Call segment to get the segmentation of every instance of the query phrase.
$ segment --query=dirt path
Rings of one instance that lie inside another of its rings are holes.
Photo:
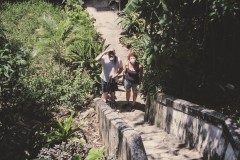
[[[120,32],[121,34],[122,30],[118,25],[120,19],[117,14],[118,10],[117,11],[118,6],[115,6],[114,10],[113,8],[108,6],[108,2],[105,0],[89,0],[86,5],[88,13],[96,20],[94,26],[95,24],[96,29],[102,36],[106,41],[106,44],[110,44],[110,47],[113,47],[116,51],[117,56],[123,61],[123,64],[126,64],[127,60],[127,56],[130,51],[126,48],[120,44],[119,39],[121,37]],[[119,90],[116,94],[118,105],[121,108],[124,104],[126,99],[125,96],[125,92],[123,86],[119,85]],[[144,102],[139,96],[137,99],[138,108],[139,106],[144,107]]]
[[[106,40],[106,44],[110,44],[110,47],[113,47],[116,51],[117,56],[119,56],[123,61],[125,64],[127,61],[127,55],[129,52],[129,50],[121,45],[119,41],[120,35],[120,34],[122,31],[120,27],[119,28],[118,23],[120,20],[117,15],[117,12],[119,12],[115,9],[116,7],[113,9],[109,7],[107,1],[103,0],[89,0],[87,4],[87,10],[90,15],[91,16],[96,19],[95,26],[98,32],[102,34],[102,37]]]
[[[201,155],[197,152],[188,148],[183,144],[175,137],[154,126],[147,124],[144,120],[144,100],[138,96],[137,101],[137,106],[134,111],[129,111],[133,108],[127,108],[123,109],[123,105],[125,104],[125,92],[123,86],[119,86],[120,90],[116,93],[117,99],[117,104],[119,111],[119,116],[121,117],[130,125],[137,131],[139,132],[142,138],[147,155],[149,160],[180,160],[201,159]],[[120,34],[122,31],[118,24],[120,19],[117,15],[117,10],[111,8],[107,6],[108,4],[106,0],[89,0],[86,5],[88,13],[94,18],[96,19],[95,26],[98,32],[101,33],[103,38],[106,39],[106,44],[110,44],[115,49],[117,54],[123,61],[123,63],[127,63],[127,55],[130,51],[119,43]]]

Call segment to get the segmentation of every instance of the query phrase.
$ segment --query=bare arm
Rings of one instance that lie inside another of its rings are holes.
[[[100,61],[103,56],[107,53],[109,52],[107,51],[105,51],[101,53],[95,58],[95,61]]]
[[[102,57],[106,54],[111,51],[115,51],[114,52],[116,51],[112,48],[110,49],[109,49],[99,54],[95,59],[96,61],[100,61]]]
[[[116,74],[112,76],[114,77],[112,78],[114,78],[120,75],[124,69],[123,68],[122,61],[120,61],[120,65]]]
[[[125,75],[127,71],[128,67],[128,64],[125,64],[123,68],[123,75]]]
[[[117,73],[118,75],[122,73],[123,69],[123,67],[119,68],[119,69]]]

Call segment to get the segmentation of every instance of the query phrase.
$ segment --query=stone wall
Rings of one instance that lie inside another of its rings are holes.
[[[194,148],[203,154],[204,159],[215,160],[240,160],[240,129],[232,121],[232,120],[213,110],[208,109],[192,103],[166,95],[162,93],[160,93],[154,96],[148,96],[147,98],[145,120],[163,129],[167,132],[176,136],[182,141],[186,143],[190,148]]]
[[[129,160],[147,160],[146,152],[145,151],[141,137],[134,129],[127,125],[127,123],[122,120],[119,116],[117,112],[113,112],[113,110],[100,99],[95,99],[95,105],[98,117],[99,124],[100,128],[100,132],[105,149],[106,155],[108,155],[108,159]]]

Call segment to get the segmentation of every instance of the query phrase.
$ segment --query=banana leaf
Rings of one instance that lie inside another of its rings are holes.
[[[140,7],[139,2],[141,2],[141,0],[130,0],[127,4],[123,11],[124,13],[129,14],[136,11],[139,7]]]

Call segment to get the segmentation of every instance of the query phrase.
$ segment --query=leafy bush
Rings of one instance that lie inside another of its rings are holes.
[[[36,41],[35,30],[39,25],[38,17],[44,12],[49,15],[53,14],[58,21],[63,14],[55,14],[58,12],[63,13],[60,8],[54,7],[46,2],[33,0],[34,1],[27,1],[20,3],[13,3],[13,4],[6,2],[1,3],[0,11],[1,9],[0,20],[1,24],[0,35],[1,45],[0,43],[1,67],[1,96],[1,100],[8,101],[17,101],[17,97],[21,96],[22,92],[21,85],[18,80],[25,76],[25,72],[26,66],[31,65],[31,60],[33,59],[32,50],[34,45],[33,45]]]
[[[145,74],[144,87],[149,92],[155,93],[160,90],[182,98],[186,98],[198,102],[203,101],[216,104],[231,103],[233,97],[237,95],[240,80],[236,69],[240,67],[238,62],[240,57],[237,53],[239,49],[239,38],[240,33],[238,29],[240,25],[239,16],[240,5],[239,1],[215,0],[208,1],[204,0],[189,1],[185,0],[180,2],[176,1],[171,1],[160,0],[162,1],[148,0],[144,1],[140,0],[131,0],[124,10],[123,19],[126,15],[133,14],[138,15],[134,22],[140,23],[134,26],[143,25],[139,22],[144,22],[144,32],[134,31],[130,38],[124,38],[134,50],[139,52],[144,49],[144,54],[140,55],[144,64]],[[229,84],[234,86],[234,90],[228,89]],[[125,29],[133,25],[130,22]],[[128,17],[122,21],[129,21]],[[146,39],[146,43],[141,42]]]
[[[97,160],[103,158],[104,158],[104,153],[103,155],[104,151],[104,148],[103,147],[101,148],[91,148],[91,149],[88,154],[86,158],[84,159],[87,160]]]
[[[73,123],[73,117],[74,113],[75,112],[71,111],[71,115],[67,118],[64,120],[57,119],[57,123],[56,126],[51,127],[49,133],[43,133],[43,134],[46,139],[46,146],[50,146],[54,144],[57,144],[63,141],[66,142],[71,140],[72,141],[80,142],[84,143],[84,140],[79,140],[81,139],[77,138],[78,131],[79,133],[81,130],[82,124],[80,124],[75,128],[74,129],[72,125]]]
[[[53,17],[49,16],[44,16],[40,22],[40,27],[41,28],[37,29],[38,40],[34,48],[34,53],[39,53],[50,52],[53,54],[53,58],[60,64],[68,66],[73,70],[79,67],[83,72],[87,71],[91,77],[95,82],[95,88],[97,88],[99,79],[100,69],[100,64],[96,63],[94,59],[97,55],[108,47],[108,45],[104,45],[105,41],[101,39],[99,35],[95,30],[93,25],[93,21],[83,9],[81,1],[72,1],[70,0],[66,2],[65,9],[67,18],[59,22],[55,21]]]
[[[43,15],[50,15],[57,21],[64,19],[65,15],[63,10],[61,10],[61,8],[57,6],[53,6],[53,5],[45,1],[41,0],[42,1],[36,0],[32,0],[28,1],[24,1],[20,3],[15,3],[5,2],[1,3],[1,7],[0,8],[1,12],[0,17],[0,21],[2,21],[2,24],[6,31],[7,36],[10,42],[11,41],[16,41],[21,43],[21,47],[25,49],[30,54],[36,41],[36,37],[35,30],[40,27],[38,26],[40,25],[39,18]]]
[[[6,99],[8,99],[13,96],[14,90],[17,84],[19,79],[22,75],[22,71],[27,64],[27,61],[28,57],[24,50],[22,49],[15,48],[8,40],[5,35],[4,31],[1,27],[0,30],[0,41],[2,42],[0,46],[0,102],[6,101]]]
[[[64,13],[59,7],[43,2],[33,0],[31,1],[11,4],[5,2],[1,7],[1,13],[0,18],[6,30],[6,37],[1,30],[1,39],[7,37],[12,41],[16,41],[20,43],[18,46],[14,45],[15,51],[22,45],[23,51],[32,57],[28,61],[29,66],[28,71],[24,72],[15,90],[17,91],[15,96],[21,106],[26,106],[22,108],[29,112],[42,110],[44,114],[49,106],[58,105],[62,105],[74,107],[80,106],[86,104],[92,93],[96,93],[98,79],[100,71],[99,63],[95,63],[94,59],[96,55],[107,47],[94,29],[93,20],[89,18],[88,14],[83,10],[81,1],[67,1]],[[6,67],[1,70],[3,75],[7,73]],[[1,55],[6,54],[7,50],[1,50]],[[23,62],[19,60],[19,64]]]
[[[127,34],[131,36],[132,35],[137,36],[137,34],[139,34],[144,33],[145,27],[145,22],[144,20],[139,18],[139,14],[137,13],[133,13],[125,14],[123,13],[119,15],[122,17],[122,18],[119,23],[121,27],[125,30]]]
[[[60,149],[63,153],[61,156],[67,152],[71,152],[66,157],[73,157],[79,155],[85,158],[89,148],[72,140],[79,138],[79,133],[80,127],[72,128],[73,118],[73,113],[64,121],[59,120],[52,127],[47,124],[53,116],[52,111],[60,106],[66,109],[66,107],[73,109],[82,107],[89,103],[96,91],[97,79],[100,69],[99,64],[94,61],[96,55],[106,49],[104,42],[94,28],[93,21],[84,10],[82,6],[82,2],[73,0],[66,1],[65,10],[61,10],[60,6],[54,6],[44,1],[31,0],[20,3],[13,3],[3,2],[0,7],[1,14],[0,19],[2,25],[0,28],[0,82],[1,92],[0,101],[5,100],[8,105],[10,103],[8,97],[11,92],[15,107],[9,108],[13,112],[11,116],[5,115],[16,119],[13,124],[4,124],[5,130],[4,135],[20,121],[19,130],[15,128],[14,133],[28,130],[25,135],[31,135],[31,138],[17,139],[21,134],[11,137],[2,137],[7,142],[0,146],[5,149],[5,154],[1,157],[7,157],[20,148],[21,152],[12,157],[23,157],[22,159],[34,158],[42,146],[52,146],[42,151],[42,154],[48,156],[57,156]],[[25,130],[21,129],[23,119],[27,121],[33,120],[35,123],[31,125]],[[102,157],[104,150],[92,150],[90,154],[93,157]],[[49,133],[44,136],[39,134],[35,135],[34,132],[40,132]],[[15,141],[5,148],[8,140]],[[66,141],[66,143],[61,143],[61,141]]]
[[[19,99],[19,103],[26,107],[25,109],[29,111],[33,110],[33,113],[37,114],[39,109],[43,113],[48,110],[48,107],[56,105],[61,105],[72,108],[77,107],[81,107],[88,102],[87,100],[91,98],[94,91],[94,86],[95,82],[90,78],[88,74],[80,72],[82,70],[75,70],[73,73],[70,69],[60,66],[54,65],[52,66],[47,66],[50,68],[38,68],[34,68],[33,71],[36,71],[35,74],[29,74],[28,76],[22,77],[21,81],[22,87],[22,93]],[[25,105],[28,101],[28,107]]]

